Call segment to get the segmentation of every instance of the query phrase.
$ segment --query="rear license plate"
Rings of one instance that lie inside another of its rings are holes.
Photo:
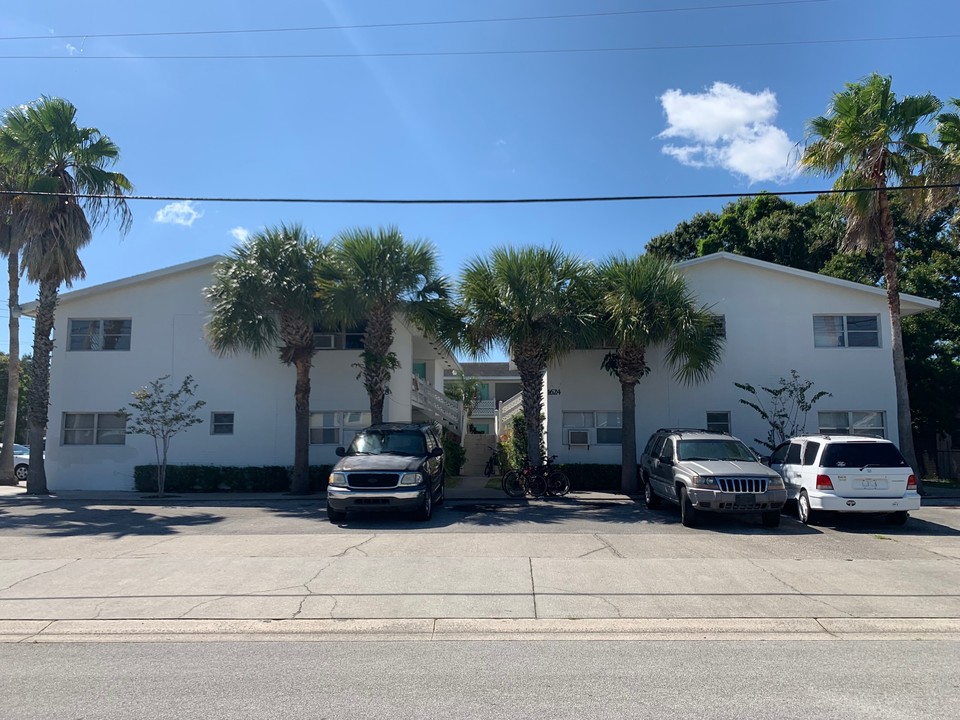
[[[863,478],[858,480],[854,481],[854,487],[858,489],[873,490],[886,490],[888,486],[888,482],[886,478]]]
[[[736,505],[751,504],[755,504],[755,496],[752,494],[736,494],[734,501]]]

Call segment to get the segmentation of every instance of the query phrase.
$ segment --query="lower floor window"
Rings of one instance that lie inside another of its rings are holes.
[[[824,434],[845,435],[856,435],[871,436],[885,438],[885,414],[881,411],[820,411],[818,417],[819,431]]]
[[[621,444],[622,440],[622,413],[618,412],[595,412],[596,432],[596,441],[598,445],[607,444]]]
[[[594,411],[573,411],[563,413],[564,442],[568,444],[589,445],[591,441],[597,444],[620,444],[622,440],[622,413],[618,412]]]
[[[71,445],[104,444],[119,445],[125,444],[126,430],[126,420],[122,415],[115,413],[63,413],[63,428],[62,445]]]
[[[729,411],[708,411],[706,414],[706,429],[711,432],[726,433],[731,434],[731,419]]]
[[[213,412],[211,415],[211,434],[216,435],[232,435],[234,432],[234,413],[230,412]]]
[[[325,411],[310,413],[310,444],[320,444],[345,445],[352,437],[355,432],[368,426],[371,421],[371,413],[362,411]]]

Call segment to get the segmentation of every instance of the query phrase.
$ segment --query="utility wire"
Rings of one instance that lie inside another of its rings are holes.
[[[640,46],[578,48],[564,49],[530,49],[508,50],[386,52],[351,53],[254,54],[189,54],[167,55],[90,55],[86,54],[70,55],[0,55],[2,60],[183,60],[281,60],[306,59],[427,57],[535,55],[583,54],[596,53],[669,51],[674,50],[756,48],[764,47],[803,46],[899,41],[952,39],[960,38],[960,34],[937,34],[939,35],[885,36],[858,38],[783,41]]]
[[[336,30],[371,29],[440,26],[568,19],[579,19],[603,17],[676,13],[709,10],[740,9],[758,7],[811,4],[827,2],[831,0],[776,0],[764,2],[724,4],[671,8],[567,14],[507,17],[409,22],[272,28],[203,30],[191,31],[159,31],[112,33],[89,33],[0,37],[0,41],[67,39],[91,39],[137,37],[201,36],[306,32]]]
[[[73,197],[87,199],[208,202],[215,203],[361,204],[366,205],[491,205],[620,202],[701,199],[714,199],[769,196],[798,196],[848,194],[852,193],[907,190],[960,189],[960,183],[941,183],[925,185],[909,185],[844,189],[742,192],[736,193],[709,193],[603,196],[545,197],[536,198],[430,199],[316,198],[260,198],[141,195],[84,194],[69,194]],[[8,190],[0,190],[0,195],[50,197],[58,197],[61,193]]]

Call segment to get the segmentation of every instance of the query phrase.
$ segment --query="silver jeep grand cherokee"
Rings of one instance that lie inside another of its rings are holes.
[[[786,500],[786,491],[782,478],[774,471],[760,463],[758,457],[738,439],[726,434],[697,429],[663,428],[654,433],[646,444],[640,462],[645,502],[648,508],[656,509],[664,499],[680,505],[683,526],[695,527],[701,512],[760,512],[764,527],[778,527],[780,520],[781,510]]]

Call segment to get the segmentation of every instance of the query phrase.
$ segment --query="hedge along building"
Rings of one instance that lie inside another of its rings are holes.
[[[882,436],[897,441],[898,431],[888,304],[885,290],[727,253],[718,253],[677,264],[699,301],[720,317],[726,340],[722,359],[707,382],[689,387],[676,381],[665,363],[663,348],[650,349],[647,360],[651,370],[636,387],[638,454],[649,436],[659,427],[696,427],[731,432],[762,453],[764,448],[754,438],[766,439],[768,427],[755,411],[738,401],[748,396],[733,383],[775,387],[795,369],[802,379],[813,381],[813,392],[824,390],[832,395],[820,400],[807,417],[807,432],[856,433]],[[548,368],[544,385],[547,446],[564,463],[621,463],[621,393],[618,381],[600,368],[607,349],[573,351]],[[903,317],[939,307],[937,301],[901,294]]]
[[[56,341],[51,360],[51,397],[45,460],[49,490],[132,490],[135,466],[156,463],[151,437],[126,435],[118,411],[132,401],[131,393],[154,379],[168,374],[177,386],[183,377],[191,374],[198,384],[196,397],[207,402],[201,411],[204,421],[174,437],[169,462],[237,466],[292,465],[294,450],[294,368],[281,363],[275,351],[258,357],[242,352],[222,359],[209,348],[203,329],[211,311],[202,290],[212,284],[212,271],[219,255],[63,294],[56,312]],[[370,423],[369,400],[354,366],[361,358],[362,330],[317,331],[311,378],[310,464],[333,464],[336,447],[348,443],[356,431]],[[436,421],[459,433],[460,407],[442,394],[444,370],[460,369],[457,361],[435,342],[396,317],[394,349],[401,367],[393,373],[384,410],[384,421]],[[23,306],[27,315],[35,311],[33,303]]]

